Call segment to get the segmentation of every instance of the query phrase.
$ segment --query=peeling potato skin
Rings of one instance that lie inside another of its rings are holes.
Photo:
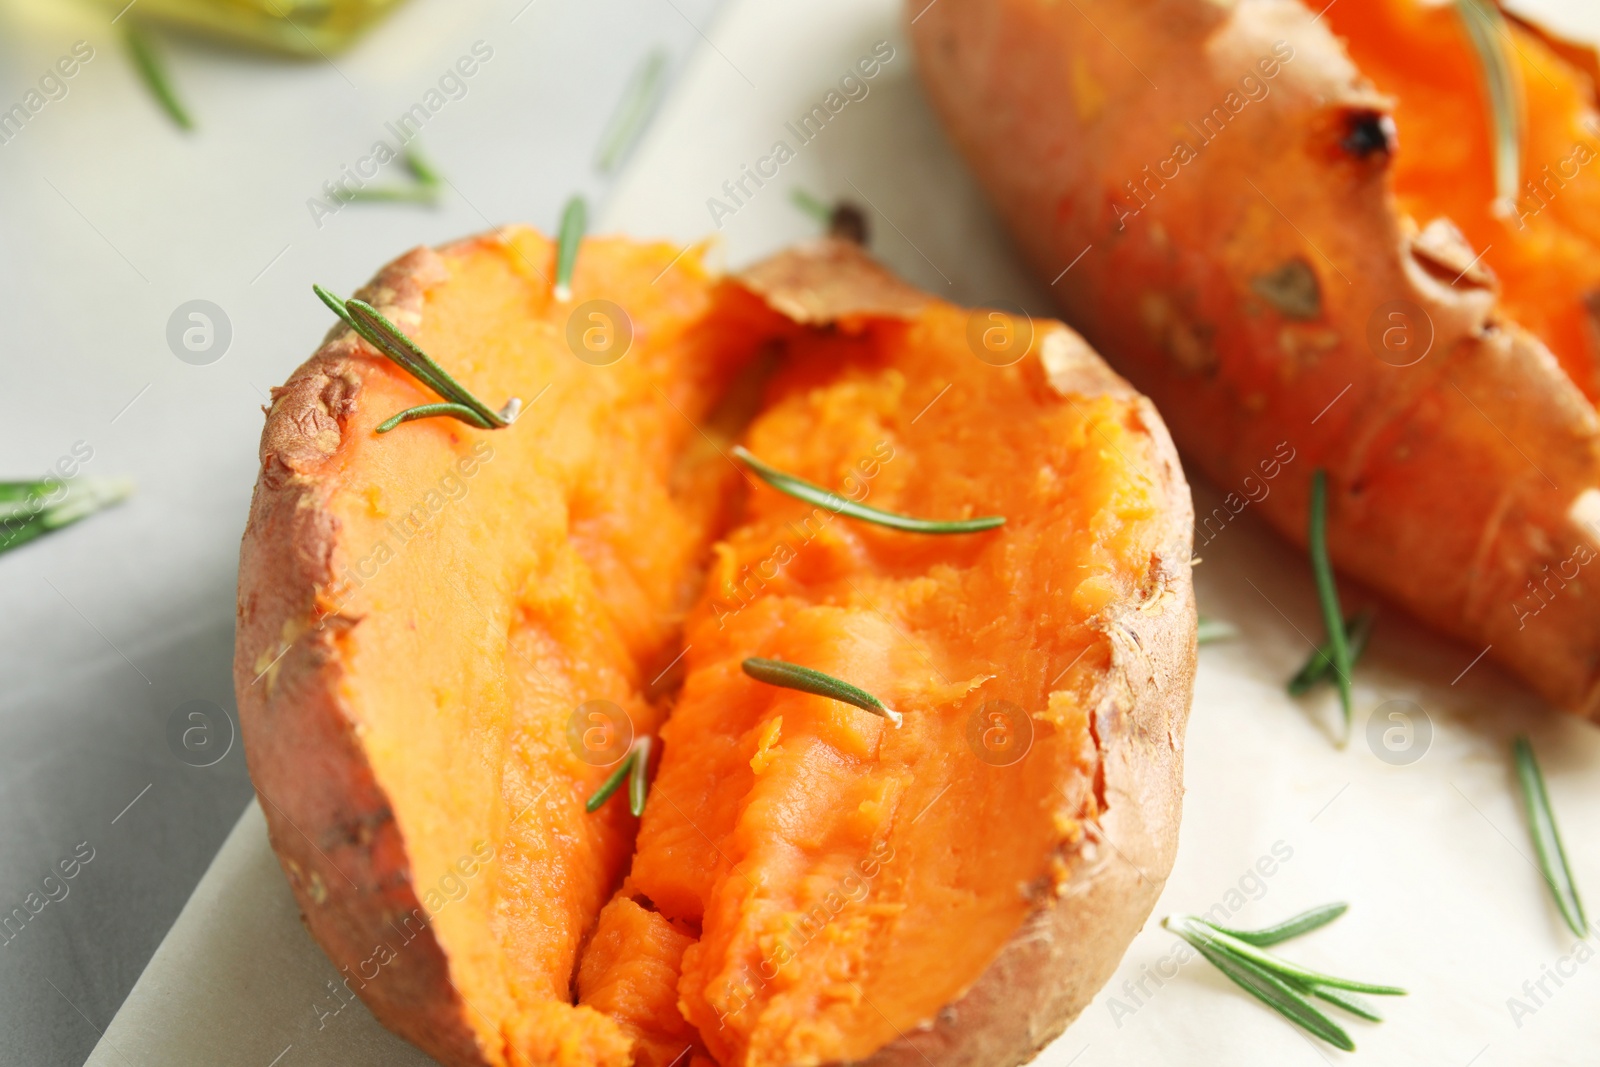
[[[344,418],[360,403],[363,378],[382,364],[339,325],[320,349],[273,393],[261,442],[261,468],[242,545],[234,674],[246,758],[277,854],[309,930],[378,1020],[450,1067],[483,1067],[496,1057],[480,1049],[432,928],[427,926],[367,982],[361,970],[379,944],[399,944],[402,918],[420,910],[405,846],[342,703],[337,634],[360,620],[320,612],[318,597],[335,581],[329,562],[339,536],[324,479],[338,453]],[[1168,504],[1149,600],[1112,607],[1102,624],[1113,653],[1093,714],[1106,810],[1064,858],[1071,877],[1060,885],[1039,888],[1040,905],[964,995],[866,1061],[876,1067],[1004,1067],[1029,1061],[1075,1017],[1107,980],[1153,907],[1175,858],[1182,794],[1182,749],[1196,662],[1196,614],[1190,573],[1192,506],[1175,449],[1155,409],[1068,330],[1070,340],[1049,370],[1056,390],[1085,398],[1106,394],[1131,399],[1160,460],[1154,475]],[[913,316],[930,298],[890,275],[849,242],[824,238],[776,256],[735,280],[795,321],[813,325]],[[438,252],[419,248],[392,262],[359,294],[404,327],[416,324],[427,288],[445,276]]]
[[[1336,566],[1467,645],[1462,663],[1483,648],[1557,707],[1600,719],[1600,571],[1587,566],[1561,583],[1541,584],[1600,543],[1600,513],[1574,515],[1580,494],[1600,487],[1600,419],[1542,343],[1500,315],[1493,276],[1441,271],[1421,221],[1401,218],[1388,184],[1391,153],[1426,147],[1393,143],[1384,130],[1392,104],[1365,82],[1330,32],[1298,0],[1078,0],[939,0],[908,27],[932,102],[1040,277],[1052,279],[1089,245],[1085,260],[1052,287],[1068,320],[1157,404],[1189,459],[1223,490],[1243,496],[1245,480],[1286,441],[1297,454],[1253,508],[1294,543],[1305,544],[1310,476],[1320,466],[1330,473],[1330,545]],[[1381,358],[1368,333],[1394,301],[1404,301],[1432,322],[1433,345],[1421,362],[1403,367]],[[1263,298],[1255,282],[1299,256],[1317,272],[1322,306],[1316,321],[1297,321]],[[1265,84],[1175,176],[1166,164],[1179,134],[1225,100],[1247,73]],[[1281,43],[1294,51],[1269,80],[1257,66]],[[1196,544],[1220,535],[1202,516]],[[1147,190],[1142,208],[1127,182]]]

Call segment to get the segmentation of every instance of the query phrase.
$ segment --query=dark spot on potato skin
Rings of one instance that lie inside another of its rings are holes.
[[[840,200],[832,209],[828,222],[828,232],[830,236],[849,241],[864,248],[870,239],[867,221],[861,209],[854,204]]]
[[[1251,279],[1251,289],[1286,318],[1308,322],[1322,316],[1322,300],[1318,278],[1310,264],[1302,258],[1294,258],[1274,270]]]
[[[1364,161],[1380,155],[1385,158],[1392,156],[1398,146],[1397,129],[1391,116],[1384,112],[1370,109],[1351,109],[1344,114],[1344,133],[1340,140],[1340,147],[1353,158]]]

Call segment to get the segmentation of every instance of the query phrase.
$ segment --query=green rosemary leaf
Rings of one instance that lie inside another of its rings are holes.
[[[415,144],[406,146],[403,152],[402,159],[407,169],[421,187],[435,191],[442,181],[440,174]]]
[[[803,188],[797,187],[791,191],[790,198],[792,203],[802,211],[816,220],[819,224],[827,224],[830,220],[833,210],[830,206],[814,196]]]
[[[1307,661],[1287,685],[1288,694],[1295,696],[1304,695],[1327,676],[1332,664],[1332,651],[1328,644],[1323,644]],[[1376,616],[1375,609],[1368,607],[1346,622],[1346,634],[1352,668],[1361,657],[1369,641]]]
[[[1185,916],[1173,916],[1163,920],[1163,926],[1186,940],[1232,981],[1293,1023],[1342,1050],[1354,1051],[1354,1042],[1344,1030],[1315,1007],[1297,987],[1269,968],[1224,950],[1204,924]]]
[[[647,777],[651,746],[651,737],[645,736],[637,739],[633,753],[632,768],[629,780],[629,798],[630,810],[635,817],[641,817],[644,810],[648,787]]]
[[[385,433],[404,422],[427,417],[449,416],[485,429],[505,428],[514,421],[521,408],[521,400],[513,396],[499,412],[491,410],[457,382],[394,324],[370,305],[356,298],[345,301],[318,285],[313,285],[314,293],[362,338],[426,386],[445,399],[449,403],[421,405],[402,412],[379,425],[378,432]]]
[[[1507,38],[1506,21],[1498,5],[1491,0],[1456,0],[1456,8],[1481,63],[1491,114],[1496,196],[1495,210],[1504,216],[1513,213],[1521,182],[1521,159],[1523,140],[1522,111],[1516,72],[1500,38]]]
[[[1546,789],[1544,779],[1530,742],[1526,735],[1518,735],[1513,742],[1513,753],[1527,817],[1543,874],[1564,920],[1573,933],[1581,939],[1588,935],[1589,924],[1570,869]]]
[[[1211,929],[1259,947],[1270,946],[1314,930],[1330,923],[1344,914],[1348,909],[1348,903],[1336,902],[1308,910],[1278,923],[1256,930],[1241,930],[1204,920]]]
[[[12,550],[49,533],[62,528],[127,498],[133,491],[133,483],[123,480],[99,480],[95,479],[65,480],[46,479],[40,481],[0,482],[0,500],[5,501],[0,511],[0,553]],[[65,488],[65,496],[57,500],[47,499]]]
[[[391,359],[448,401],[468,407],[487,421],[493,421],[494,413],[464,389],[440,366],[429,357],[394,324],[370,305],[353,297],[344,303],[358,333]]]
[[[587,208],[583,197],[574,195],[568,202],[563,211],[558,237],[558,255],[554,295],[557,301],[565,303],[571,299],[571,280],[580,244],[587,226]]]
[[[741,446],[734,446],[732,453],[772,487],[793,497],[845,516],[907,532],[930,534],[962,534],[984,531],[1000,526],[1006,521],[1002,515],[949,521],[919,519],[857,504],[837,494],[771,467]]]
[[[48,478],[35,481],[0,481],[0,502],[7,503],[31,501],[37,497],[56,491],[58,487],[70,484],[63,480],[55,478]]]
[[[1339,1007],[1361,1018],[1374,1022],[1382,1022],[1383,1018],[1367,1001],[1353,993],[1319,984],[1311,984],[1305,988],[1310,994]]]
[[[626,155],[642,131],[661,91],[668,56],[664,49],[656,48],[647,54],[637,66],[602,136],[594,165],[603,174],[610,174]]]
[[[1201,645],[1232,639],[1238,636],[1238,631],[1232,624],[1223,620],[1199,616],[1197,626],[1197,643]]]
[[[1406,996],[1406,991],[1398,987],[1381,985],[1336,977],[1317,972],[1259,948],[1245,941],[1212,927],[1205,932],[1218,946],[1233,956],[1267,968],[1280,977],[1299,981],[1307,984],[1376,995]]]
[[[402,411],[376,426],[376,433],[386,433],[404,423],[420,419],[443,416],[450,416],[484,429],[493,429],[497,427],[482,418],[478,413],[463,405],[451,403],[436,403],[413,407]]]
[[[135,67],[146,86],[176,125],[185,130],[194,129],[194,122],[173,88],[162,61],[149,37],[141,27],[131,20],[124,27],[124,42]]]
[[[338,194],[339,199],[346,202],[399,202],[435,205],[440,201],[437,187],[429,185],[415,185],[413,186],[374,186],[344,191]]]
[[[752,657],[742,661],[742,669],[749,676],[763,683],[838,700],[887,719],[897,728],[902,724],[903,716],[885,705],[876,697],[857,687],[819,671],[783,661]]]
[[[599,809],[619,788],[628,776],[635,760],[636,752],[630,751],[603,783],[588,799],[585,806],[587,813],[592,813]]]
[[[314,292],[323,303],[327,306],[349,327],[356,329],[355,322],[346,310],[344,301],[319,285],[314,283],[312,287]]]
[[[1325,470],[1317,469],[1312,478],[1308,537],[1310,557],[1332,656],[1332,668],[1335,672],[1343,717],[1344,733],[1341,744],[1348,743],[1352,719],[1351,662],[1337,589],[1327,547],[1326,532],[1327,494]]]

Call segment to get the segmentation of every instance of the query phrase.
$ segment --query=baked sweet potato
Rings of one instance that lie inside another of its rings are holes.
[[[1194,642],[1188,491],[1156,412],[1060,324],[1037,322],[1020,362],[980,361],[968,344],[970,314],[902,286],[849,244],[823,240],[732,278],[709,276],[695,253],[607,238],[582,243],[569,305],[552,298],[553,245],[531,230],[511,229],[400,258],[362,292],[477,396],[531,401],[512,426],[492,431],[434,418],[375,433],[382,419],[432,397],[343,326],[273,396],[241,562],[236,678],[247,757],[276,849],[312,932],[379,1019],[449,1065],[1017,1064],[1061,1030],[1109,975],[1154,902],[1175,853]],[[952,537],[902,533],[811,506],[746,475],[726,457],[735,441],[788,472],[875,507],[938,519],[1004,514],[1002,528]],[[739,668],[752,655],[823,669],[874,693],[903,715],[903,726],[830,699],[758,683]],[[620,799],[584,810],[622,751],[589,730],[655,736],[661,753],[641,825]],[[589,326],[632,336],[620,359],[580,359]],[[628,310],[595,321],[596,299]]]
[[[1519,674],[1556,706],[1600,717],[1600,580],[1591,566],[1600,538],[1600,425],[1595,410],[1600,274],[1600,176],[1594,55],[1515,19],[1487,32],[1512,75],[1525,181],[1511,198],[1499,186],[1487,70],[1456,8],[1401,0],[1209,2],[1205,0],[939,0],[911,24],[921,75],[949,131],[1071,323],[1156,402],[1190,460],[1229,496],[1197,525],[1198,551],[1247,506],[1303,544],[1311,473],[1329,471],[1331,552],[1336,566]]]

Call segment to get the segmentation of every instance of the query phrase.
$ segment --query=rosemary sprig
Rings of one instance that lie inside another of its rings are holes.
[[[385,433],[402,423],[428,417],[449,416],[483,429],[505,428],[514,421],[521,408],[521,399],[512,397],[499,412],[491,410],[457,382],[396,326],[370,305],[358,299],[342,300],[319,285],[312,285],[316,295],[363,339],[448,402],[423,405],[405,410],[379,424],[376,432]]]
[[[1497,213],[1507,215],[1513,213],[1519,187],[1523,138],[1522,112],[1515,71],[1502,43],[1495,38],[1507,36],[1506,21],[1498,5],[1491,0],[1456,0],[1455,6],[1482,65],[1491,114]]]
[[[174,123],[184,130],[193,130],[194,122],[173,87],[162,61],[151,40],[142,27],[131,20],[124,27],[124,42],[130,57],[143,82]]]
[[[612,773],[588,799],[585,806],[588,813],[594,813],[619,789],[624,780],[628,781],[629,810],[636,817],[642,816],[648,791],[647,773],[651,746],[651,737],[645,736],[637,739],[627,755]]]
[[[1197,622],[1197,643],[1203,645],[1231,639],[1238,636],[1238,631],[1232,624],[1224,620],[1200,616]]]
[[[1343,717],[1344,732],[1340,746],[1348,742],[1352,722],[1351,660],[1337,588],[1328,554],[1326,535],[1327,492],[1325,471],[1319,468],[1312,475],[1308,538],[1310,556],[1332,658],[1332,668],[1335,672]]]
[[[779,491],[839,514],[906,532],[929,534],[961,534],[985,531],[1002,525],[1007,520],[1002,516],[991,516],[962,520],[929,520],[916,518],[865,506],[851,501],[837,494],[767,465],[742,446],[734,446],[732,454],[751,469],[761,479]]]
[[[1202,924],[1181,922],[1169,916],[1162,925],[1185,939],[1228,978],[1289,1020],[1312,1034],[1345,1051],[1354,1051],[1355,1045],[1344,1029],[1330,1019],[1308,1000],[1297,983],[1291,983],[1270,969],[1232,955],[1221,949]]]
[[[567,203],[562,214],[558,238],[558,253],[554,295],[557,302],[565,303],[571,300],[571,280],[580,244],[587,226],[587,204],[581,196],[575,195]]]
[[[402,161],[413,180],[412,184],[374,186],[338,191],[338,199],[347,202],[404,202],[437,205],[441,191],[442,177],[415,146],[409,144],[402,152]]]
[[[1313,971],[1261,948],[1314,930],[1341,916],[1348,906],[1337,902],[1313,909],[1258,931],[1233,930],[1192,915],[1168,916],[1161,925],[1190,943],[1231,980],[1308,1032],[1348,1052],[1355,1047],[1347,1032],[1307,999],[1313,996],[1373,1022],[1382,1019],[1368,1003],[1354,994],[1405,995],[1405,989],[1355,981]]]
[[[127,498],[133,491],[132,483],[125,480],[66,480],[47,479],[36,481],[0,481],[0,553],[12,550],[44,535],[62,528]],[[67,494],[62,499],[46,503],[45,498],[64,488]]]
[[[1566,924],[1580,940],[1588,935],[1589,924],[1567,860],[1539,765],[1527,735],[1518,735],[1513,742],[1513,753],[1525,808],[1543,874]]]
[[[656,48],[647,54],[637,66],[602,136],[594,165],[603,174],[610,174],[626,155],[640,134],[661,90],[668,56],[664,49]]]
[[[1315,651],[1287,685],[1289,695],[1300,696],[1309,691],[1319,682],[1325,679],[1332,665],[1332,648],[1326,643]],[[1361,658],[1369,641],[1376,615],[1375,610],[1369,607],[1364,609],[1346,623],[1346,636],[1351,667]]]
[[[774,686],[791,689],[840,701],[887,719],[897,728],[903,723],[903,716],[887,706],[871,694],[855,686],[817,670],[778,660],[751,657],[744,660],[741,665],[744,672],[755,680]]]

